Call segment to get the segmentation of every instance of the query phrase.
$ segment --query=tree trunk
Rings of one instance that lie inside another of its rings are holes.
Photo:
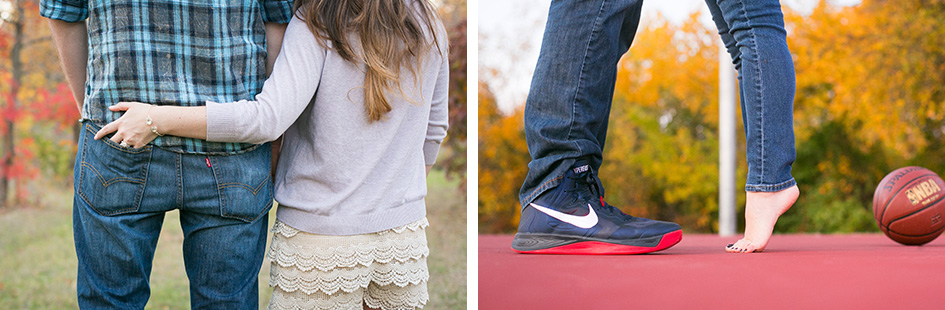
[[[6,109],[5,118],[5,123],[7,130],[2,140],[2,149],[4,153],[2,165],[2,176],[0,176],[0,208],[6,207],[10,195],[9,191],[12,186],[14,181],[9,175],[14,163],[15,153],[15,134],[14,129],[15,121],[13,117],[17,109],[18,93],[22,79],[22,68],[21,53],[23,46],[23,9],[20,1],[14,1],[13,5],[15,9],[13,20],[10,22],[14,29],[14,43],[12,47],[10,55],[12,70],[12,78],[10,100]]]

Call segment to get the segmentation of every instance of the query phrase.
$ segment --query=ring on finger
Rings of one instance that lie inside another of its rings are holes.
[[[130,147],[128,143],[126,141],[122,141],[120,144],[120,146],[128,148],[129,147]]]

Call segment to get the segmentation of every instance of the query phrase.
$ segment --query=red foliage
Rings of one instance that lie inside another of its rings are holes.
[[[8,166],[0,164],[0,175],[12,179],[29,179],[34,178],[39,174],[39,170],[33,162],[36,156],[34,150],[37,148],[35,140],[31,137],[20,140],[14,147],[15,151],[15,157],[11,166]],[[5,163],[11,154],[5,154],[0,160],[0,163]]]
[[[10,104],[7,104],[0,113],[1,116],[2,114],[2,120],[7,121],[15,121],[17,118],[21,113],[16,107]],[[11,103],[11,100],[6,101]],[[13,98],[9,98],[7,99],[11,99]]]
[[[76,104],[70,89],[66,82],[58,84],[52,91],[45,89],[38,90],[40,100],[31,104],[31,112],[37,121],[53,121],[61,129],[72,126],[80,116],[79,111],[75,109]]]

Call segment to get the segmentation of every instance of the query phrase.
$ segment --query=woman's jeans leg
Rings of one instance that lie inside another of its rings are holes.
[[[786,189],[796,184],[791,174],[791,168],[796,156],[793,129],[793,105],[795,90],[795,75],[792,57],[787,45],[782,11],[778,0],[706,0],[726,48],[732,57],[738,75],[742,113],[746,135],[748,172],[746,191],[759,192],[774,192]]]
[[[529,164],[529,171],[520,193],[520,200],[523,206],[534,200],[539,194],[558,185],[566,170],[579,158],[586,158],[593,169],[598,171],[602,161],[602,154],[616,77],[616,65],[622,55],[628,50],[638,26],[642,4],[642,0],[596,0],[586,1],[570,0],[566,1],[552,1],[542,43],[539,59],[534,74],[525,109],[524,120],[526,139],[532,160]]]

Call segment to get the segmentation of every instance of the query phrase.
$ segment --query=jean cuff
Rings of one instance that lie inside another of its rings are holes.
[[[524,197],[521,201],[521,207],[522,209],[542,194],[547,191],[559,185],[564,176],[563,175],[551,179],[544,182],[537,188],[528,195]]]
[[[793,177],[788,180],[780,183],[774,184],[746,184],[745,189],[748,192],[776,192],[781,191],[796,185],[795,179]]]

